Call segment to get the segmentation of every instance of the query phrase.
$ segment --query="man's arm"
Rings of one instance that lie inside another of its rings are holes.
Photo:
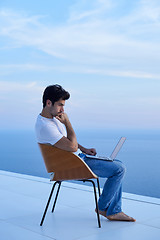
[[[78,148],[83,152],[89,155],[95,156],[97,153],[96,154],[96,149],[92,148],[89,149],[82,146],[83,145],[78,144]]]
[[[78,145],[75,133],[70,122],[68,117],[67,114],[63,113],[61,115],[56,117],[57,119],[65,125],[67,133],[67,137],[64,137],[64,136],[55,144],[53,145],[56,147],[67,151],[76,152],[78,149]]]

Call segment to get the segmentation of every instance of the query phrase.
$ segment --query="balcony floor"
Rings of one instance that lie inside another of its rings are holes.
[[[160,199],[153,198],[131,194],[123,193],[123,211],[127,214],[137,219],[136,223],[120,222],[112,222],[102,217],[101,218],[101,222],[102,228],[98,228],[96,215],[94,211],[95,205],[93,191],[91,187],[83,185],[67,182],[63,182],[56,207],[55,212],[51,214],[51,207],[49,208],[42,228],[39,224],[49,195],[51,188],[51,184],[48,179],[20,174],[12,173],[4,171],[0,171],[0,204],[1,208],[0,213],[0,236],[2,240],[17,240],[21,239],[26,240],[48,240],[52,239],[61,240],[102,240],[106,239],[131,240],[143,240],[160,239]]]

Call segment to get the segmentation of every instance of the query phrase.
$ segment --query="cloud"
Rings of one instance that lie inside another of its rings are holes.
[[[93,0],[95,1],[79,1],[70,8],[70,14],[68,20],[61,25],[47,24],[43,22],[45,16],[36,15],[32,16],[26,14],[5,9],[0,11],[1,30],[0,31],[1,36],[6,37],[10,39],[13,47],[33,47],[56,59],[64,60],[63,67],[58,64],[55,68],[60,70],[69,69],[74,72],[74,68],[81,72],[96,73],[127,77],[153,78],[151,77],[159,78],[159,66],[160,56],[157,54],[160,50],[160,44],[157,40],[160,36],[160,32],[156,30],[160,22],[159,15],[160,3],[157,1],[142,0],[137,2],[131,10],[122,15],[117,13],[123,1],[116,4],[112,1]],[[36,69],[36,64],[31,65],[27,64],[22,66],[26,69]],[[47,66],[43,66],[43,70],[47,70]],[[52,70],[49,66],[48,71]],[[110,14],[112,11],[112,17]]]
[[[98,18],[103,16],[103,14],[104,14],[113,7],[113,1],[107,0],[90,0],[86,1],[84,0],[80,0],[82,1],[78,1],[70,7],[70,13],[69,17],[68,22],[72,22],[75,23],[75,21],[88,20]]]
[[[55,70],[55,68],[54,67],[50,67],[46,65],[40,64],[24,63],[26,64],[0,64],[0,74],[1,76],[6,75],[13,74],[11,73],[17,72],[21,72],[36,71],[43,72],[51,70]]]
[[[0,81],[0,93],[1,99],[2,99],[6,101],[7,99],[7,103],[12,104],[13,101],[19,101],[20,98],[23,103],[28,99],[32,99],[38,96],[38,98],[41,94],[43,90],[43,86],[38,85],[36,82],[20,83],[13,81],[12,82],[6,81]],[[1,102],[1,106],[3,106],[5,104]]]
[[[43,91],[43,87],[39,85],[35,82],[22,83],[5,81],[0,81],[0,113],[1,117],[0,121],[1,129],[14,129],[25,128],[23,129],[33,128],[35,123],[36,115],[40,112],[41,106],[41,96]]]
[[[152,0],[154,1],[147,0],[143,0],[141,1],[142,11],[142,17],[145,17],[145,21],[147,19],[152,21],[155,22],[160,22],[160,5],[159,0]]]
[[[113,86],[104,83],[99,84],[96,80],[96,88],[91,85],[95,83],[88,84],[83,80],[83,84],[76,88],[72,83],[66,84],[66,88],[71,94],[71,99],[66,104],[65,109],[70,118],[73,125],[80,128],[83,127],[97,127],[97,122],[101,122],[101,127],[113,126],[114,127],[131,127],[135,126],[144,127],[159,127],[160,116],[158,111],[156,110],[160,108],[159,86],[159,82],[155,81],[157,85],[146,83],[144,79],[142,83],[133,84],[135,82],[128,82],[127,80],[125,85],[123,81],[123,85],[113,83]],[[41,110],[42,106],[41,100],[43,91],[46,86],[46,83],[39,84],[33,81],[25,83],[12,82],[6,81],[0,81],[0,116],[1,114],[0,123],[2,129],[3,127],[9,128],[24,128],[29,127],[33,129],[36,117]]]
[[[91,74],[102,76],[108,76],[129,78],[148,79],[160,79],[160,74],[150,73],[148,72],[138,71],[110,70],[106,70],[100,67],[92,68],[91,67],[79,66],[74,67],[69,65],[63,66],[48,66],[48,65],[25,63],[27,64],[1,64],[0,67],[0,76],[3,76],[12,74],[17,72],[31,72],[35,71],[42,72],[48,72],[53,73],[58,72],[71,73],[69,72],[76,73]]]

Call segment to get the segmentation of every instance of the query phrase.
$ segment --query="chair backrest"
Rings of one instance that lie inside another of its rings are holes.
[[[74,153],[63,150],[62,150],[51,145],[43,144],[38,143],[45,163],[46,168],[49,173],[54,172],[54,177],[52,180],[56,181],[65,180],[72,180],[96,178],[98,178],[81,158],[75,155]]]

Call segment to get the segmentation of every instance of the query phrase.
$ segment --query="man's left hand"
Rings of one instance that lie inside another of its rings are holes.
[[[85,152],[86,154],[94,156],[97,154],[96,149],[92,148],[88,149],[86,149]]]

